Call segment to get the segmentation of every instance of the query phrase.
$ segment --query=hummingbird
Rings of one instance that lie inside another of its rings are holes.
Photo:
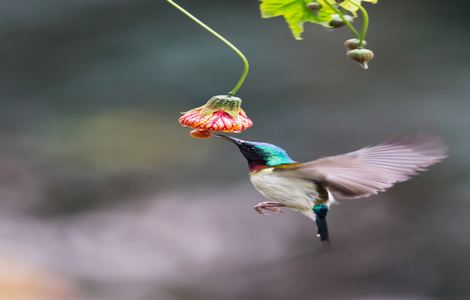
[[[446,158],[446,147],[439,138],[426,136],[404,137],[389,140],[375,146],[370,146],[344,154],[326,157],[304,163],[300,163],[290,158],[287,152],[278,146],[268,143],[247,141],[220,134],[214,134],[214,136],[227,140],[236,145],[248,163],[250,181],[253,185],[268,201],[258,203],[253,208],[260,214],[281,214],[284,207],[301,213],[315,222],[317,229],[317,236],[323,242],[329,242],[329,234],[326,218],[331,205],[338,199],[356,199],[370,196],[386,190],[396,183],[405,181],[425,170],[430,166]]]

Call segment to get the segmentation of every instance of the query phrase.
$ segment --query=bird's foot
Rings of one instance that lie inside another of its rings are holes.
[[[254,208],[255,209],[257,213],[262,214],[260,215],[282,214],[282,208],[286,206],[285,205],[277,202],[273,202],[265,201],[267,202],[262,202],[255,205]]]

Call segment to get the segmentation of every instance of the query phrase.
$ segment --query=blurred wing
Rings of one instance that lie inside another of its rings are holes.
[[[422,137],[404,138],[392,140],[376,146],[368,147],[346,154],[328,157],[306,163],[297,169],[296,173],[300,172],[301,176],[323,183],[337,197],[351,199],[370,196],[391,187],[394,183],[406,181],[412,176],[432,165],[446,158],[446,147],[438,138]]]

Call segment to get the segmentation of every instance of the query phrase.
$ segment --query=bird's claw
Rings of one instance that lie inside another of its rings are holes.
[[[272,202],[266,201],[268,202],[262,202],[255,205],[254,208],[256,212],[262,215],[266,215],[277,214],[279,215],[283,213],[281,208],[285,207],[285,205],[277,202]]]

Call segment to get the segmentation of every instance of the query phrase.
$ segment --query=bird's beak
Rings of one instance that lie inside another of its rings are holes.
[[[214,134],[212,135],[229,141],[233,143],[238,146],[239,146],[245,141],[236,138],[220,134]]]

